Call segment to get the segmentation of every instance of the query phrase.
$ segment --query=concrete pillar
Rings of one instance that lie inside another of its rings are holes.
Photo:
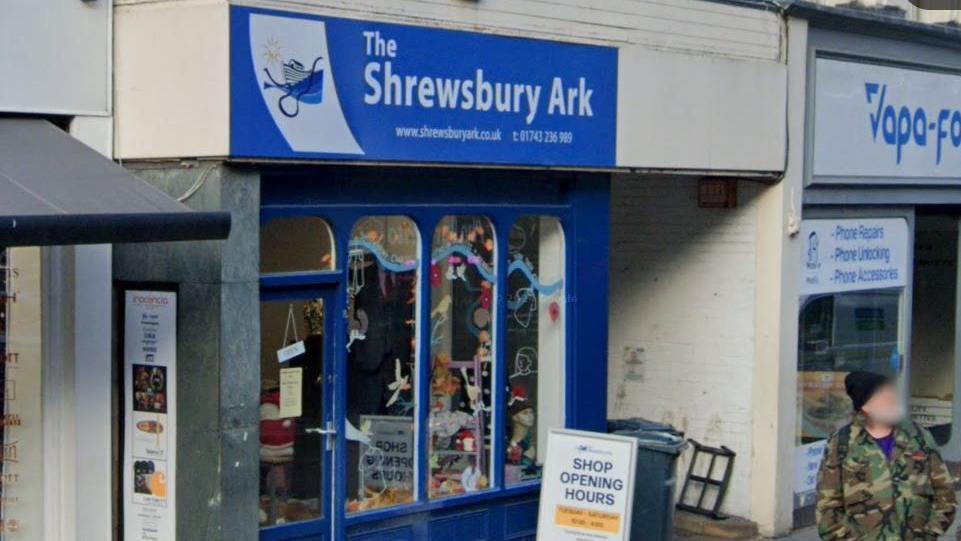
[[[126,164],[136,175],[176,198],[196,188],[196,192],[183,202],[197,210],[225,210],[232,213],[231,237],[223,241],[115,245],[114,255],[115,280],[171,284],[178,286],[178,361],[177,538],[183,541],[252,540],[258,539],[259,397],[260,378],[259,343],[259,173],[215,163]]]
[[[787,23],[788,79],[788,136],[790,141],[785,179],[761,192],[758,205],[756,320],[756,341],[753,391],[751,516],[764,536],[779,536],[790,531],[793,521],[793,477],[796,411],[800,241],[796,236],[801,219],[802,205],[807,54],[807,20],[789,19]]]

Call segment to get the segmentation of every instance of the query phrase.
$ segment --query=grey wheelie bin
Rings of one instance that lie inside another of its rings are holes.
[[[637,467],[634,482],[634,496],[631,529],[631,541],[672,541],[675,503],[676,469],[676,460],[686,446],[684,435],[670,426],[638,418],[630,419],[612,420],[608,422],[608,431],[614,434],[635,438],[638,446]]]

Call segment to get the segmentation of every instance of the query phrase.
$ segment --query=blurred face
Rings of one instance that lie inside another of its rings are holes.
[[[872,420],[880,424],[893,427],[898,424],[903,420],[905,413],[897,389],[891,384],[887,384],[878,389],[867,403],[864,405],[863,410]]]

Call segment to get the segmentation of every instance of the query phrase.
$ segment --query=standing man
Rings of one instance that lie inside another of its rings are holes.
[[[820,537],[825,540],[852,541],[934,541],[948,529],[955,515],[956,501],[953,481],[928,431],[905,418],[904,409],[896,387],[890,379],[877,373],[857,371],[846,376],[845,386],[854,406],[854,420],[829,439],[818,477],[817,521]]]

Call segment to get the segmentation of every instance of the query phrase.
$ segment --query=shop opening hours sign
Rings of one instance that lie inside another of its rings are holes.
[[[636,441],[630,438],[596,433],[565,430],[552,430],[548,437],[548,448],[543,477],[538,526],[538,541],[609,541],[630,539],[634,474],[636,466]]]

